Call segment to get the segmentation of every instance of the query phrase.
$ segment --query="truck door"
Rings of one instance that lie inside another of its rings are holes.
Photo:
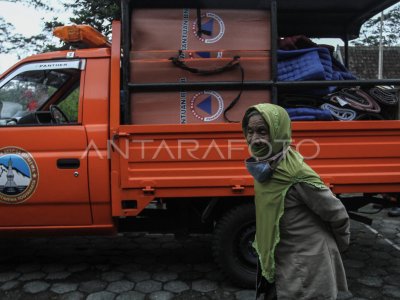
[[[55,61],[31,62],[20,66],[0,81],[0,227],[43,226],[67,226],[92,224],[88,187],[88,172],[86,151],[87,141],[85,129],[82,125],[82,102],[83,98],[81,85],[85,74],[85,61],[77,59]]]

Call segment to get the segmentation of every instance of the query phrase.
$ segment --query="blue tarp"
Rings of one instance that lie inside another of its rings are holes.
[[[283,81],[331,80],[347,80],[356,79],[356,77],[349,72],[343,65],[331,56],[327,48],[320,47],[316,48],[309,48],[297,50],[278,50],[278,80]],[[333,91],[336,88],[331,86],[324,90],[328,93]],[[316,92],[320,93],[321,89],[316,90]]]

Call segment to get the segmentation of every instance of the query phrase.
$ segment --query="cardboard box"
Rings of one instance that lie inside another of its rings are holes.
[[[131,50],[168,50],[175,49],[188,50],[195,49],[199,51],[206,50],[221,50],[225,49],[238,50],[271,50],[270,42],[271,38],[270,27],[270,13],[265,10],[245,10],[223,9],[201,9],[201,35],[198,31],[197,9],[134,9],[132,13],[131,33],[132,43]]]
[[[224,123],[228,121],[224,119],[223,113],[227,106],[237,97],[239,90],[210,91],[166,92],[139,92],[131,94],[131,112],[132,124],[182,124],[205,123]],[[249,106],[261,103],[270,102],[270,92],[266,90],[244,90],[239,100],[233,108],[226,113],[230,121],[241,121],[245,112]]]

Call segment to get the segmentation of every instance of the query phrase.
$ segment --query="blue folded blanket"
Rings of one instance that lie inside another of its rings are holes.
[[[282,50],[278,50],[278,80],[282,81],[332,80],[343,80],[356,79],[343,65],[331,56],[328,49],[324,48],[305,48],[307,49],[292,50],[288,51]],[[327,92],[332,92],[336,87],[329,87]]]
[[[318,108],[288,108],[286,109],[292,121],[298,121],[317,120],[333,120],[333,117],[330,111]]]

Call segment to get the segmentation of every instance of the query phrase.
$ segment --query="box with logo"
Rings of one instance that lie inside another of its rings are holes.
[[[188,50],[195,49],[199,51],[206,50],[218,50],[222,49],[243,50],[270,50],[270,42],[271,38],[270,27],[270,12],[263,10],[208,9],[201,9],[200,11],[195,9],[134,9],[132,13],[131,33],[132,43],[131,50],[166,50],[175,49]]]
[[[240,90],[224,90],[216,91],[208,90],[206,91],[170,92],[139,92],[131,94],[131,119],[133,124],[183,124],[206,123],[213,123],[238,122],[242,120],[244,113],[249,106],[261,103],[271,102],[270,92],[266,90],[246,90],[242,91],[241,97],[231,109],[226,112],[227,120],[224,116],[225,110],[239,94]]]

